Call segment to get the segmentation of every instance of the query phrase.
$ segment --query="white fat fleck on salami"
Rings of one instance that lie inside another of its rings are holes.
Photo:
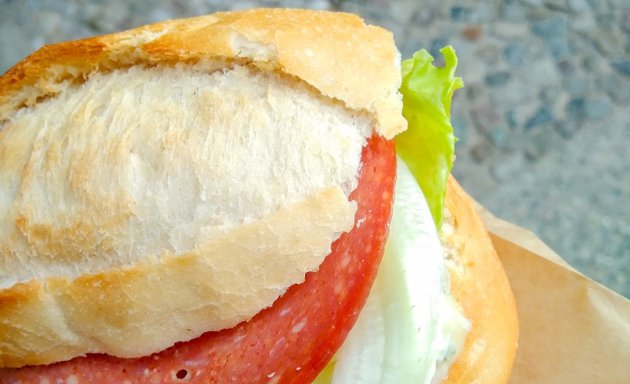
[[[345,253],[340,264],[340,268],[346,268],[350,261],[350,255],[346,253]]]
[[[344,288],[344,282],[342,281],[338,281],[335,283],[334,292],[336,295],[340,295],[343,292]]]
[[[298,333],[305,327],[307,323],[307,319],[305,318],[298,323],[293,326],[291,330],[292,333]]]
[[[245,336],[243,335],[238,335],[236,336],[235,336],[233,340],[232,340],[234,344],[237,344],[241,342],[241,340],[243,340]]]

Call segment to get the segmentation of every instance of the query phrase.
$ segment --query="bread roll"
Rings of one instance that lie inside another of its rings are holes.
[[[400,97],[400,59],[390,34],[351,15],[295,10],[254,10],[159,23],[121,33],[44,47],[0,77],[0,367],[50,363],[95,351],[124,357],[146,355],[209,330],[228,327],[255,314],[320,264],[339,234],[353,227],[355,204],[346,197],[354,189],[362,144],[373,132],[390,139],[405,128]],[[452,178],[448,185],[443,243],[447,252],[452,292],[472,325],[463,350],[450,371],[446,383],[506,383],[515,353],[518,327],[514,303],[506,276],[470,200]],[[242,145],[266,156],[252,160]]]
[[[442,239],[450,275],[452,295],[461,306],[466,318],[471,322],[471,329],[467,337],[462,351],[450,369],[444,384],[469,383],[499,384],[508,382],[517,349],[518,331],[518,321],[514,299],[507,277],[490,239],[470,197],[463,190],[451,176],[448,181],[445,202],[445,218],[442,230]]]

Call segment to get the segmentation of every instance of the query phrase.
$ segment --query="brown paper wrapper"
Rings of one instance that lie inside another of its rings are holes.
[[[515,297],[520,325],[520,331],[517,355],[510,382],[512,384],[536,383],[587,384],[630,383],[630,301],[577,272],[531,232],[496,218],[480,206],[480,213],[486,225],[498,254],[508,275]]]

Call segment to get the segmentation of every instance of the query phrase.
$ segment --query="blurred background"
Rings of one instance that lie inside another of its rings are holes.
[[[392,30],[404,58],[424,47],[437,57],[439,48],[447,44],[455,46],[459,57],[459,74],[467,85],[456,93],[452,108],[452,119],[459,139],[454,173],[469,193],[496,215],[533,231],[581,272],[630,298],[630,0],[429,0],[369,1],[317,0],[312,1],[146,0],[133,1],[121,0],[0,0],[0,73],[5,71],[29,53],[45,44],[115,31],[166,19],[204,14],[215,11],[266,6],[298,7],[349,11],[361,15],[370,23]]]

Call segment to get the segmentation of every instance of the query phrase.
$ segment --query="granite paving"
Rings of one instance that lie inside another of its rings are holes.
[[[630,0],[526,0],[460,1],[446,0],[354,1],[330,0],[298,1],[156,0],[128,1],[116,0],[34,1],[0,0],[0,73],[4,71],[30,52],[45,44],[110,32],[165,19],[203,14],[215,11],[263,6],[284,6],[339,10],[357,13],[370,22],[391,29],[404,58],[420,48],[429,50],[440,64],[439,48],[449,43],[456,48],[460,62],[459,73],[467,86],[456,93],[452,108],[452,117],[458,139],[455,175],[474,197],[498,216],[532,230],[580,271],[626,296],[630,294],[630,110]]]

